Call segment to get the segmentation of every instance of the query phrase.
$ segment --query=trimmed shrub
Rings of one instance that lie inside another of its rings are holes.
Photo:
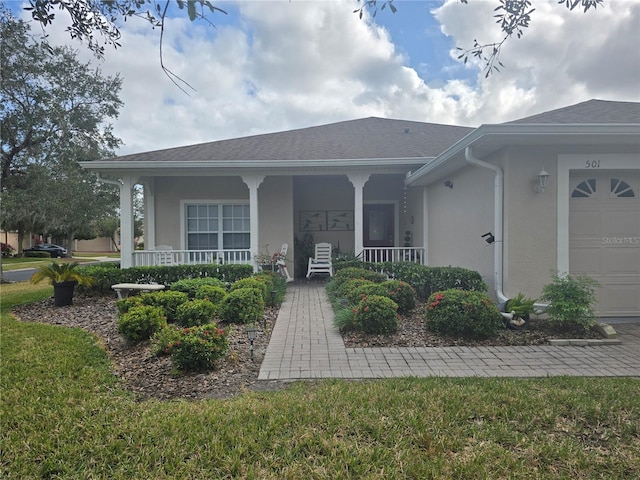
[[[144,293],[140,295],[141,300],[144,305],[148,305],[160,307],[163,309],[168,322],[175,322],[177,318],[176,316],[178,307],[189,300],[189,296],[183,292],[169,290],[167,291],[158,291],[150,293]]]
[[[595,305],[597,301],[596,288],[600,285],[597,281],[587,276],[581,275],[574,276],[568,275],[561,277],[554,273],[551,284],[544,285],[541,300],[551,303],[546,312],[551,322],[562,325],[579,325],[586,329],[593,325],[597,317],[595,310]]]
[[[172,361],[175,367],[180,370],[191,371],[199,371],[211,369],[215,367],[215,361],[225,356],[228,348],[228,339],[225,331],[217,327],[215,323],[206,325],[188,328],[178,331],[179,337],[176,341],[170,342],[167,346],[166,350],[171,356]]]
[[[285,278],[278,274],[273,272],[263,272],[254,276],[254,277],[265,281],[267,288],[268,295],[265,299],[265,305],[273,306],[281,304],[284,298],[286,291],[286,282]],[[275,292],[274,296],[271,292]]]
[[[218,307],[209,301],[202,299],[186,301],[177,307],[176,316],[176,322],[180,325],[186,327],[196,326],[208,324],[212,322],[218,310]]]
[[[425,315],[428,328],[438,333],[471,338],[482,338],[496,335],[499,331],[504,329],[502,318],[496,306],[485,293],[459,290],[455,288],[435,293],[429,297]]]
[[[387,297],[372,295],[361,300],[353,310],[355,324],[366,333],[375,334],[383,334],[397,331],[397,304]]]
[[[120,315],[118,319],[118,331],[129,340],[135,342],[148,339],[157,331],[163,328],[167,325],[162,308],[145,305],[140,305],[132,308],[126,313]]]
[[[359,288],[365,285],[376,285],[376,283],[369,280],[359,278],[357,279],[349,279],[338,285],[335,289],[335,295],[339,297],[348,297],[350,293]]]
[[[199,289],[204,286],[215,286],[225,289],[225,283],[221,280],[217,278],[205,277],[201,278],[183,279],[171,284],[170,290],[182,292],[188,295],[190,300],[195,299]]]
[[[383,296],[387,296],[387,290],[383,287],[381,283],[375,283],[368,281],[364,281],[366,282],[354,286],[346,295],[347,300],[350,305],[356,305],[364,298],[373,295]],[[352,281],[347,283],[351,285]]]
[[[143,301],[141,295],[131,296],[126,298],[117,300],[116,305],[119,314],[123,314],[128,312],[131,308],[143,305]]]
[[[253,288],[240,288],[230,292],[224,299],[221,305],[220,312],[221,319],[231,323],[239,323],[243,324],[255,322],[263,317],[264,313],[264,301],[260,290]]]
[[[214,304],[219,305],[227,294],[226,290],[218,286],[210,285],[202,285],[197,289],[195,297],[197,299],[202,299],[207,300]]]
[[[412,310],[416,305],[416,294],[414,289],[408,283],[397,280],[387,280],[381,284],[381,286],[385,292],[385,296],[393,300],[398,306],[399,313],[406,313]]]
[[[356,267],[348,267],[342,269],[334,274],[334,281],[338,283],[339,285],[343,283],[348,280],[355,279],[363,279],[371,281],[376,283],[380,283],[384,281],[386,277],[380,273]]]
[[[112,285],[119,283],[156,283],[169,286],[181,280],[188,279],[211,278],[220,280],[226,285],[239,279],[251,276],[253,272],[253,266],[248,264],[209,264],[162,266],[149,266],[120,269],[118,263],[104,263],[98,266],[86,266],[87,272],[82,272],[89,274],[95,278],[96,282],[92,287],[82,287],[79,292],[90,295],[106,295],[113,294]]]
[[[230,287],[230,292],[240,289],[247,288],[253,288],[259,290],[261,293],[263,301],[266,301],[269,294],[267,285],[268,281],[263,277],[251,277],[247,278],[241,279],[233,283]]]
[[[155,332],[151,338],[151,351],[154,355],[159,356],[168,355],[170,352],[170,346],[180,339],[181,334],[180,333],[182,329],[179,328],[174,325],[169,325]]]

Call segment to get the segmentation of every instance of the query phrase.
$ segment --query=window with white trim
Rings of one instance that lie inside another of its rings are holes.
[[[249,205],[245,204],[188,204],[185,206],[186,218],[187,250],[225,250],[250,249],[250,230]]]

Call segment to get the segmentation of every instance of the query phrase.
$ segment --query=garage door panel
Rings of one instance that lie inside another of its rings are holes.
[[[640,216],[638,211],[608,211],[604,216],[604,231],[606,232],[611,236],[616,236],[621,237],[637,235],[640,230]]]
[[[601,212],[592,210],[588,211],[574,211],[570,217],[569,228],[573,235],[590,235],[598,237],[602,229],[601,222]]]
[[[569,237],[569,269],[571,274],[585,274],[600,282],[601,286],[597,289],[598,299],[598,310],[602,316],[640,316],[640,176],[637,171],[590,171],[571,175],[570,184],[571,191],[582,190],[584,194],[570,196]],[[586,189],[587,184],[592,186]]]
[[[611,285],[599,288],[599,296],[598,311],[602,307],[606,306],[606,316],[635,316],[640,309],[640,283],[633,285]]]
[[[603,268],[602,275],[612,275],[623,274],[632,275],[640,271],[640,249],[631,247],[632,248],[618,247],[620,248],[610,247],[605,249],[605,260],[602,264]]]
[[[601,269],[600,260],[600,248],[578,247],[571,248],[570,257],[570,265],[574,265],[579,266],[579,270],[573,270],[573,273],[577,273],[589,275],[598,275]]]

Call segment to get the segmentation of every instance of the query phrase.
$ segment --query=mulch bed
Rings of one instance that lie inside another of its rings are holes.
[[[271,381],[257,381],[261,363],[277,316],[277,308],[266,308],[264,323],[257,324],[258,331],[254,344],[254,361],[250,357],[250,343],[243,325],[218,323],[221,328],[229,327],[229,349],[225,358],[218,361],[214,371],[202,373],[181,373],[175,370],[169,357],[156,357],[150,352],[150,341],[130,345],[117,331],[117,316],[116,299],[109,297],[89,297],[75,296],[71,307],[55,307],[52,299],[15,307],[12,313],[20,320],[81,328],[97,336],[110,357],[114,374],[120,378],[124,387],[132,391],[142,399],[147,398],[167,399],[182,398],[186,399],[227,398],[250,390],[273,390],[282,388],[286,383]]]
[[[257,380],[260,368],[278,313],[277,308],[267,308],[263,322],[256,325],[258,331],[254,346],[254,361],[250,357],[249,341],[244,326],[219,324],[222,328],[229,327],[229,351],[225,358],[218,361],[214,371],[203,373],[181,373],[176,371],[169,357],[156,357],[150,351],[150,341],[130,345],[117,331],[117,318],[116,299],[109,297],[91,297],[75,296],[73,305],[66,307],[55,307],[52,299],[15,307],[12,313],[20,320],[81,328],[97,336],[110,357],[114,374],[119,377],[124,387],[132,391],[140,398],[174,399],[179,398],[189,399],[226,398],[249,391],[277,390],[285,387],[287,382]],[[370,335],[359,332],[343,333],[346,347],[396,347],[439,346],[534,345],[543,344],[552,338],[600,338],[596,331],[558,330],[545,321],[533,318],[528,329],[523,331],[504,330],[499,336],[484,340],[473,340],[439,336],[428,331],[424,324],[424,304],[400,319],[398,332],[388,335]]]
[[[409,314],[402,316],[398,324],[398,330],[395,334],[378,335],[366,334],[360,331],[342,332],[346,347],[426,347],[461,346],[508,346],[539,345],[547,343],[549,339],[572,338],[602,338],[599,333],[593,330],[584,331],[581,327],[565,328],[559,328],[551,324],[546,320],[532,316],[527,329],[518,331],[514,330],[504,329],[498,336],[486,339],[476,340],[465,338],[443,336],[429,331],[425,326],[425,313],[426,304],[420,304]]]

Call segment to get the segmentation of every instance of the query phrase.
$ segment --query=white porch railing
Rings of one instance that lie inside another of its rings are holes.
[[[194,264],[209,264],[213,263],[222,264],[253,264],[251,251],[247,250],[142,250],[138,250],[133,252],[133,266],[160,266]]]
[[[387,262],[411,262],[425,265],[425,248],[421,247],[364,247],[362,254],[362,260],[366,262],[376,263]]]

